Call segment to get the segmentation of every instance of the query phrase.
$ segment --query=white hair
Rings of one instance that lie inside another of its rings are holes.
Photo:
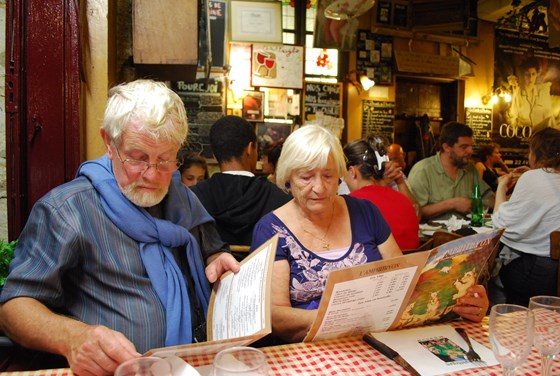
[[[319,168],[323,168],[327,165],[329,156],[333,157],[337,168],[338,176],[342,177],[346,170],[346,166],[345,157],[339,139],[331,132],[322,126],[316,125],[307,125],[298,129],[289,135],[282,146],[282,151],[277,164],[276,175],[277,184],[282,190],[287,190],[286,185],[295,171],[302,170],[310,170]]]
[[[163,83],[144,79],[140,79],[135,81],[118,85],[110,90],[102,126],[111,139],[119,145],[122,134],[129,124],[133,123],[141,125],[143,131],[149,134],[156,140],[170,141],[182,145],[186,140],[188,129],[186,110],[180,97]]]

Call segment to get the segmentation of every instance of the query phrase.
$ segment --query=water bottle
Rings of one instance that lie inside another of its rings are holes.
[[[472,197],[471,202],[471,226],[476,227],[482,227],[483,223],[484,211],[483,204],[479,184],[475,183],[473,189]]]

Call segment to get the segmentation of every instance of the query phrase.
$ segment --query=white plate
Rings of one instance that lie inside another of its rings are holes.
[[[434,231],[443,228],[440,226],[434,226],[426,224],[422,224],[418,227],[420,227],[420,230],[425,231]]]
[[[428,236],[432,236],[435,232],[437,230],[424,230],[422,231],[421,231],[423,235]]]
[[[492,220],[487,220],[489,221],[484,222],[484,226],[491,228],[493,227],[493,224]]]

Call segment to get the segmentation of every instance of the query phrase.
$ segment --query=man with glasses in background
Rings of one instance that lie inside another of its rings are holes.
[[[54,189],[37,202],[19,239],[9,276],[0,297],[0,324],[6,334],[24,347],[64,356],[75,374],[86,375],[112,374],[118,365],[152,348],[205,341],[205,323],[211,284],[226,270],[239,271],[239,266],[217,234],[213,220],[194,195],[182,183],[178,170],[177,152],[186,139],[188,128],[184,105],[179,97],[162,83],[145,79],[114,87],[110,92],[101,133],[107,152],[102,158],[83,163],[74,180]]]

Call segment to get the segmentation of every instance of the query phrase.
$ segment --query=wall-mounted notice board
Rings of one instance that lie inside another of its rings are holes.
[[[306,83],[304,92],[305,120],[311,120],[315,119],[317,112],[321,112],[325,115],[335,117],[341,117],[342,104],[342,83],[337,83],[333,84],[329,83]]]
[[[362,138],[371,133],[380,136],[384,136],[391,140],[393,139],[395,112],[395,102],[367,100],[362,100]]]

